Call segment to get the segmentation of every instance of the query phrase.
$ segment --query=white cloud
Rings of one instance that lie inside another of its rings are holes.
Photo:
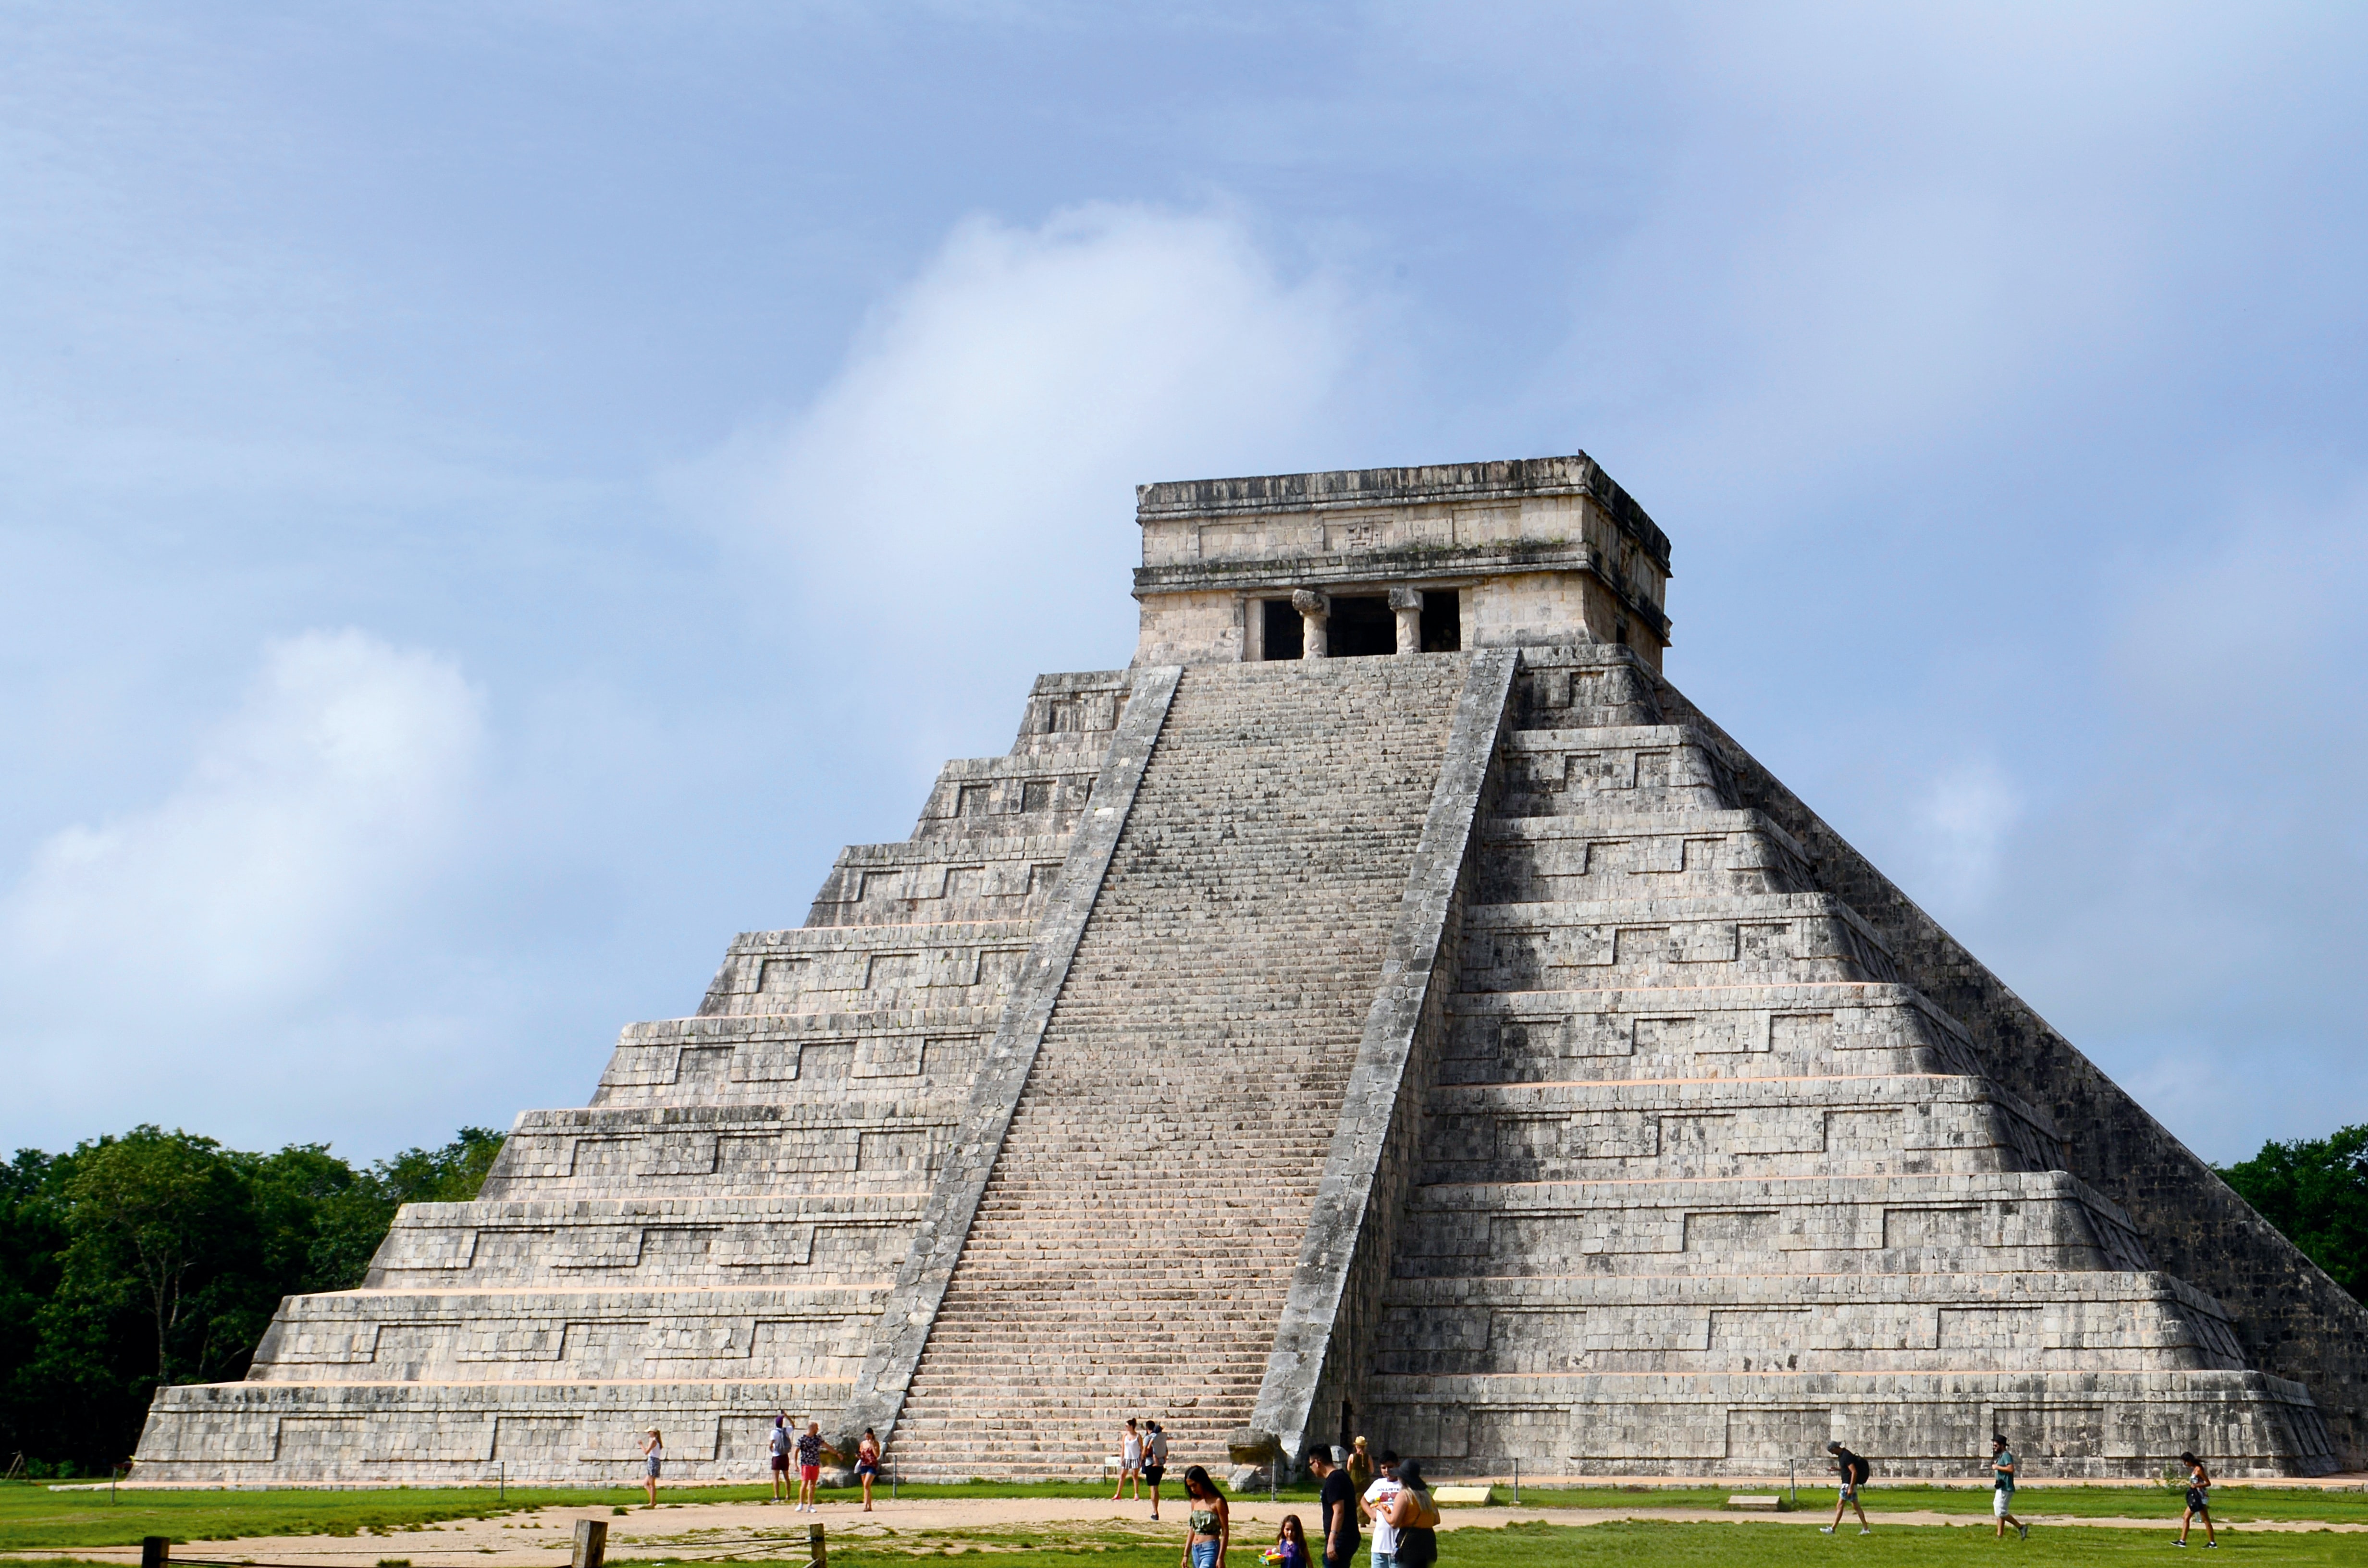
[[[1996,884],[2004,841],[2021,816],[2022,798],[2013,781],[1995,762],[1981,760],[1952,767],[1931,781],[1920,801],[1918,846],[1940,899],[1953,908],[1977,904],[1987,898]]]
[[[1124,664],[1134,642],[1128,574],[1139,559],[1132,489],[1139,480],[1311,467],[1340,450],[1377,378],[1375,312],[1322,275],[1286,279],[1233,218],[1099,205],[1067,211],[1031,230],[975,218],[959,225],[918,277],[878,312],[828,387],[787,426],[745,435],[706,476],[737,492],[738,543],[766,563],[756,591],[797,645],[802,678],[821,675],[849,711],[893,712],[916,761],[932,767],[956,730],[973,744],[1010,722],[1048,648],[1077,668]]]
[[[207,738],[181,784],[153,808],[96,825],[71,825],[47,837],[0,909],[0,965],[8,972],[17,1039],[76,1039],[94,1022],[116,1028],[172,1017],[185,1029],[271,1017],[335,983],[378,929],[437,877],[453,846],[483,744],[482,699],[449,661],[350,631],[312,632],[271,645],[241,706]]]

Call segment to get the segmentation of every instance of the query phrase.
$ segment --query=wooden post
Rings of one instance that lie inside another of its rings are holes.
[[[827,1560],[825,1525],[815,1521],[809,1526],[809,1551],[812,1568],[826,1568]]]
[[[165,1568],[169,1561],[169,1538],[158,1536],[152,1536],[142,1539],[142,1568]]]
[[[575,1526],[570,1568],[603,1568],[608,1526],[605,1521],[580,1517]]]

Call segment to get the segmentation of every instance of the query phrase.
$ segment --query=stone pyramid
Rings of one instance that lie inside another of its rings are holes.
[[[1630,498],[1582,456],[1158,485],[1140,491],[1142,642],[1128,671],[1041,677],[1008,756],[948,764],[910,841],[844,851],[801,927],[739,937],[694,1017],[628,1027],[587,1108],[524,1113],[477,1202],[405,1208],[360,1290],[286,1301],[243,1383],[160,1390],[139,1450],[142,1479],[263,1482],[618,1481],[658,1426],[674,1477],[753,1479],[774,1412],[884,1434],[905,1477],[1098,1475],[1127,1415],[1162,1420],[1178,1462],[1256,1462],[1360,1431],[1451,1473],[1769,1475],[1839,1437],[1896,1475],[1963,1473],[2003,1430],[2035,1474],[2133,1476],[2191,1447],[2230,1474],[2301,1475],[2368,1466],[2368,1315],[1662,677],[1668,541]]]

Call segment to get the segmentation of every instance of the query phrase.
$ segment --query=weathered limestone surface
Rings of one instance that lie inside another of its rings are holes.
[[[2191,1447],[2234,1472],[2306,1473],[2336,1468],[2338,1452],[2309,1390],[2246,1352],[2240,1325],[2207,1293],[2161,1270],[2149,1228],[2082,1175],[2048,1097],[1992,1075],[1980,1038],[1925,993],[1896,946],[1900,921],[1871,921],[1827,874],[1832,835],[1804,812],[1774,813],[1737,781],[1765,775],[1627,649],[1527,650],[1463,927],[1462,964],[1423,1098],[1417,1182],[1389,1242],[1390,1283],[1371,1343],[1358,1426],[1449,1471],[1523,1466],[1562,1472],[1759,1473],[1840,1438],[1902,1474],[1959,1471],[1998,1429],[2051,1474],[2134,1474]]]
[[[141,1441],[139,1473],[157,1480],[410,1482],[479,1478],[613,1480],[629,1473],[648,1426],[665,1433],[670,1475],[746,1477],[763,1464],[763,1437],[775,1409],[834,1422],[845,1408],[972,1090],[1059,883],[1135,677],[1122,672],[1044,677],[1032,694],[1008,756],[948,765],[909,843],[850,847],[833,869],[803,928],[745,934],[734,941],[696,1017],[627,1027],[586,1108],[523,1113],[477,1202],[406,1206],[359,1290],[284,1301],[243,1384],[165,1390]]]
[[[2306,1474],[2368,1466],[2368,1315],[1664,678],[1668,542],[1638,506],[1586,457],[1144,486],[1139,659],[1131,670],[1041,677],[1008,755],[948,764],[907,842],[848,848],[797,926],[735,937],[695,1016],[627,1027],[587,1107],[525,1113],[476,1202],[405,1208],[359,1290],[285,1301],[243,1383],[161,1391],[140,1448],[142,1478],[246,1482],[621,1479],[655,1425],[677,1477],[752,1476],[772,1411],[889,1433],[905,1476],[1096,1474],[1124,1416],[1161,1419],[1181,1465],[1368,1434],[1434,1470],[1762,1474],[1841,1437],[1896,1475],[1962,1472],[2004,1430],[2034,1474],[2137,1476],[2191,1447],[2228,1474]]]

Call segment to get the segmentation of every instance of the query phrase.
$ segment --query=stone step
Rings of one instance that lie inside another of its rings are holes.
[[[1652,986],[1460,992],[1446,1002],[1450,1020],[1437,1077],[1441,1085],[1545,1080],[1885,1075],[1895,1074],[1980,1075],[1980,1063],[1963,1028],[1911,988],[1895,983],[1856,982],[1835,983],[1708,986],[1675,990]]]
[[[938,1101],[960,1106],[997,1022],[998,1006],[926,1006],[780,1015],[700,1017],[634,1024],[623,1032],[593,1099],[593,1108],[700,1106],[724,1108],[829,1102],[928,1112]]]
[[[1541,1374],[1574,1372],[2012,1369],[2077,1370],[2103,1362],[2157,1369],[2242,1368],[2245,1359],[2235,1329],[2215,1301],[2166,1274],[2109,1272],[1668,1278],[1576,1277],[1392,1281],[1377,1332],[1376,1369],[1387,1375]]]
[[[1769,1178],[1432,1184],[1416,1188],[1395,1253],[1395,1272],[1409,1278],[1600,1272],[1668,1275],[2049,1271],[2146,1268],[2143,1246],[2119,1208],[2064,1172]]]
[[[1646,1084],[1561,1083],[1441,1087],[1428,1096],[1419,1145],[1421,1183],[1680,1179],[1791,1175],[1807,1167],[1830,1177],[2050,1169],[2059,1165],[2060,1140],[2035,1111],[1973,1077],[1892,1076]]]
[[[896,1433],[899,1453],[920,1471],[1097,1467],[1124,1416],[1175,1413],[1207,1445],[1248,1416],[1319,1175],[1469,661],[1444,658],[1185,670],[912,1381]],[[1081,1391],[1075,1405],[1042,1407],[1045,1390]],[[994,1424],[1024,1406],[1024,1431]]]

